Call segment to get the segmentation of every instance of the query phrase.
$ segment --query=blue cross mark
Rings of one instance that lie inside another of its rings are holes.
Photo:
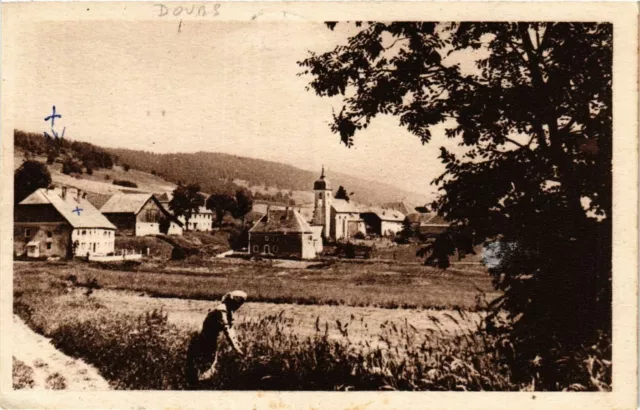
[[[61,116],[60,114],[56,114],[56,108],[57,107],[53,106],[53,110],[52,115],[46,117],[44,120],[47,121],[51,120],[51,124],[53,128],[55,119],[56,118],[61,118]]]
[[[52,128],[52,133],[56,140],[57,138],[58,140],[59,136],[58,133]],[[54,137],[52,137],[46,132],[44,132],[45,137],[52,139]],[[63,129],[63,131],[60,137],[61,138],[64,138],[64,135],[66,128],[65,126]]]
[[[81,212],[82,210],[83,212],[83,209],[78,207],[77,205],[76,208],[71,212],[76,212],[78,215],[79,216]]]

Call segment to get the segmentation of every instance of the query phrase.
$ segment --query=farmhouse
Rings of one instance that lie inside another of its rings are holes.
[[[283,257],[295,257],[305,259],[315,258],[318,252],[322,250],[322,240],[319,234],[320,230],[314,230],[303,218],[299,213],[292,209],[288,208],[284,210],[268,210],[249,231],[249,253],[254,254],[262,254]]]
[[[365,223],[367,234],[372,235],[387,236],[394,235],[402,230],[405,217],[400,211],[390,209],[370,208],[370,209],[360,214]]]
[[[183,223],[178,220],[164,208],[157,198],[152,194],[146,194],[142,193],[130,194],[121,193],[114,195],[102,206],[101,211],[117,228],[119,234],[135,236],[143,236],[163,233],[181,235]]]
[[[190,231],[211,231],[213,227],[213,212],[205,207],[201,205],[191,216],[187,224],[186,219],[183,215],[176,218],[181,222],[184,229]],[[172,193],[165,192],[157,196],[160,203],[165,209],[170,211],[169,203],[172,197]]]
[[[58,257],[65,258],[77,255],[104,255],[114,252],[114,244],[116,227],[90,203],[86,199],[86,195],[79,190],[71,190],[63,186],[60,190],[38,189],[22,201],[15,207],[14,222],[14,253],[18,256],[25,256],[33,258],[48,257]]]

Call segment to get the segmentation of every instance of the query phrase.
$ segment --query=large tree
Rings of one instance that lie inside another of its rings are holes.
[[[17,204],[39,188],[46,188],[50,186],[52,182],[51,176],[45,164],[34,160],[26,160],[14,173],[14,203]]]
[[[173,192],[173,196],[169,203],[169,207],[176,217],[184,216],[185,220],[185,230],[188,230],[189,221],[193,215],[193,214],[197,212],[199,207],[204,205],[204,197],[200,192],[200,186],[196,184],[185,185],[180,183]]]
[[[252,210],[253,206],[253,196],[250,190],[244,189],[237,189],[235,195],[235,205],[231,211],[233,216],[236,218],[242,219],[242,225],[244,228],[245,222],[245,218],[246,214]]]
[[[230,192],[221,192],[219,193],[215,193],[208,197],[206,201],[206,207],[212,211],[216,213],[216,219],[218,223],[219,227],[222,227],[224,216],[228,213],[232,214],[236,211],[237,207],[236,200],[235,196]]]
[[[441,149],[440,159],[446,171],[433,181],[441,192],[433,207],[452,224],[427,250],[427,263],[447,268],[450,254],[471,252],[476,244],[499,243],[499,262],[491,265],[495,286],[505,294],[493,303],[494,312],[507,311],[511,338],[523,363],[535,356],[545,357],[550,384],[554,378],[552,373],[563,367],[548,357],[559,348],[573,350],[594,340],[599,331],[611,332],[612,68],[612,25],[591,23],[404,23],[356,23],[360,30],[330,52],[312,53],[299,63],[311,78],[309,87],[320,96],[342,96],[343,108],[333,115],[332,129],[348,147],[353,145],[355,133],[370,125],[373,118],[381,114],[398,117],[400,125],[426,143],[444,136],[431,137],[435,125],[441,124],[447,137],[459,141],[460,150]]]

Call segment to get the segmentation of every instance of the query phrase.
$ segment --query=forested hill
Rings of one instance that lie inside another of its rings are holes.
[[[118,158],[118,164],[127,164],[132,168],[156,174],[175,184],[179,181],[199,183],[203,191],[215,192],[230,186],[232,181],[243,180],[250,186],[265,186],[294,191],[312,191],[313,182],[319,177],[319,172],[312,172],[281,163],[220,153],[205,152],[160,154],[142,151],[123,149],[106,149]],[[378,204],[384,202],[403,200],[419,204],[425,203],[429,199],[419,194],[408,192],[384,183],[374,182],[344,174],[331,172],[327,177],[331,180],[333,191],[337,190],[338,186],[343,185],[350,192],[355,192],[354,199],[361,203]]]

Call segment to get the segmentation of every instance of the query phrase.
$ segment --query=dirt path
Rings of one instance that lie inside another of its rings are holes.
[[[49,339],[33,331],[18,317],[14,315],[13,338],[13,349],[14,365],[18,363],[24,377],[27,382],[22,384],[23,388],[42,389],[93,390],[108,390],[109,386],[107,381],[99,375],[96,369],[80,360],[67,356],[59,351],[51,344]],[[16,380],[14,376],[14,384]]]

